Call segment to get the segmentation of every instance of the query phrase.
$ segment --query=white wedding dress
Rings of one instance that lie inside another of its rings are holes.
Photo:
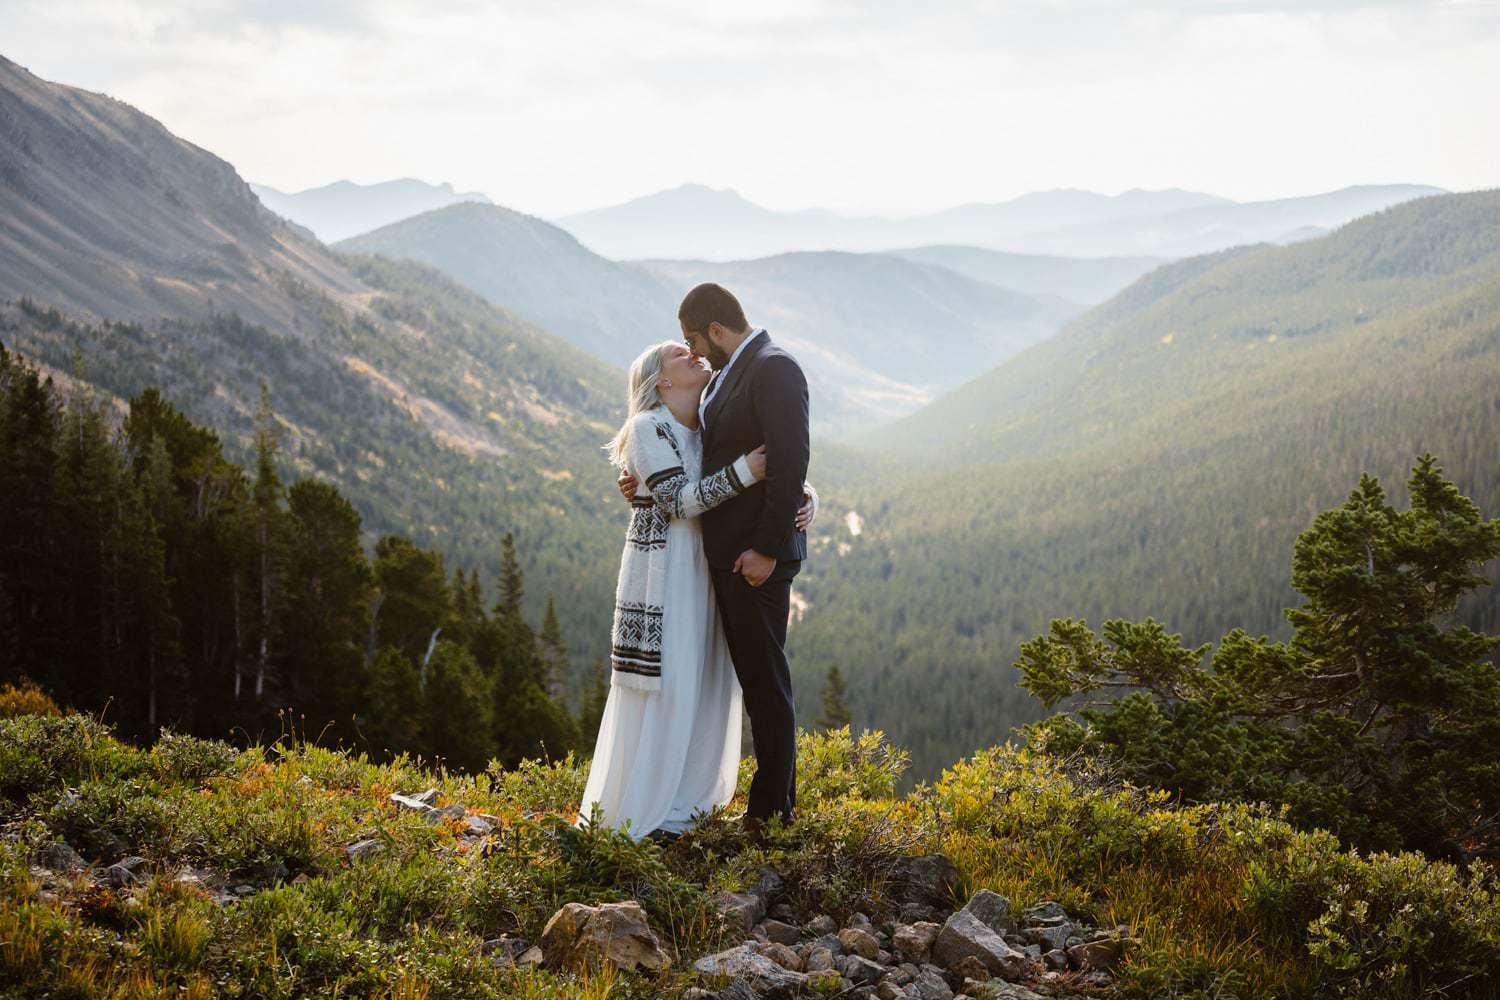
[[[637,840],[657,829],[680,833],[692,826],[695,814],[709,812],[728,803],[736,788],[741,738],[742,694],[721,626],[702,543],[699,518],[673,519],[668,525],[660,690],[648,691],[611,684],[603,714],[577,823],[585,823],[597,803],[603,824],[624,828]],[[701,434],[678,423],[684,468],[701,469]]]

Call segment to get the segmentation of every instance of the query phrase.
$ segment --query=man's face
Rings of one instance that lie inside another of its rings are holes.
[[[720,325],[712,322],[706,330],[694,331],[683,325],[682,329],[685,343],[695,358],[706,358],[715,372],[721,369],[728,363],[729,353],[712,340],[712,333]]]

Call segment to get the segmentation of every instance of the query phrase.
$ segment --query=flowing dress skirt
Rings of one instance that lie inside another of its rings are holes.
[[[742,694],[720,623],[702,541],[699,519],[673,519],[668,526],[660,690],[646,691],[611,684],[577,821],[585,823],[597,803],[603,822],[639,839],[657,828],[679,833],[692,825],[695,813],[709,812],[728,803],[736,787],[741,737]]]

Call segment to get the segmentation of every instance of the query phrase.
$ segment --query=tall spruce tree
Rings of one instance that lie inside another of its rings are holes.
[[[829,667],[822,692],[821,712],[816,722],[818,729],[831,730],[851,725],[852,719],[847,700],[847,687],[839,667],[835,664]]]

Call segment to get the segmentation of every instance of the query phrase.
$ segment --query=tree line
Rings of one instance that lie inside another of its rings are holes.
[[[150,744],[163,726],[198,735],[260,739],[292,715],[312,737],[368,750],[377,759],[404,750],[466,769],[591,746],[607,691],[604,665],[598,662],[575,714],[562,695],[568,648],[552,600],[538,629],[524,615],[525,578],[512,536],[505,535],[490,597],[476,569],[448,569],[443,554],[397,534],[383,534],[366,554],[360,512],[332,484],[315,479],[283,480],[280,424],[262,384],[251,470],[228,461],[216,432],[192,422],[155,388],[146,388],[120,409],[82,384],[64,397],[52,378],[0,345],[0,592],[0,682],[35,681],[72,707],[105,715],[129,738]]]

